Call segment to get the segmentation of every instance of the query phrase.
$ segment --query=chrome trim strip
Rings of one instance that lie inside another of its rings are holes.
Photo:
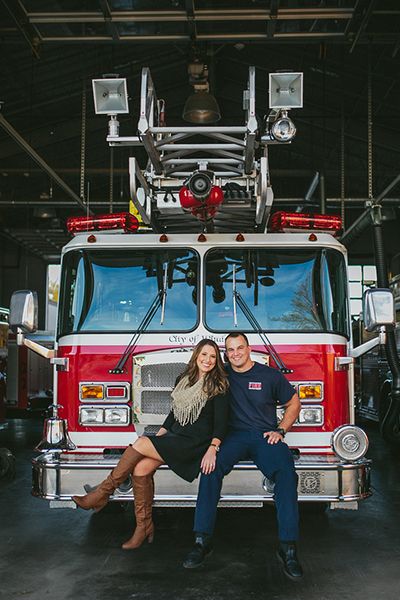
[[[289,446],[301,448],[304,447],[317,446],[329,448],[331,447],[331,440],[332,432],[299,432],[292,430],[286,434],[285,439]]]
[[[99,448],[118,447],[125,448],[130,444],[135,442],[138,436],[134,430],[132,425],[132,431],[124,432],[115,431],[110,432],[106,431],[86,432],[69,431],[70,438],[76,446],[81,448],[85,447],[91,452],[96,451],[97,453]]]
[[[299,475],[299,502],[349,502],[364,499],[371,495],[369,476],[371,461],[363,459],[354,464],[345,463],[333,456],[320,455],[300,457],[294,461]],[[119,456],[67,454],[48,453],[33,459],[33,495],[44,499],[66,501],[74,494],[83,494],[83,483],[97,484],[117,463]],[[254,506],[273,501],[273,490],[263,488],[265,479],[252,462],[242,462],[224,479],[220,506]],[[156,472],[156,489],[155,506],[194,506],[197,494],[197,484],[190,484],[179,479],[168,467],[164,466]],[[126,488],[116,490],[111,500],[116,501],[133,501],[133,494],[128,480]],[[316,489],[316,494],[309,492]]]

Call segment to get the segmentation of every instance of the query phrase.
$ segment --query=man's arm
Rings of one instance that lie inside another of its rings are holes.
[[[284,416],[282,420],[279,424],[279,428],[284,429],[285,433],[289,431],[299,415],[301,407],[301,404],[297,394],[295,393],[288,402],[284,405],[285,409]],[[268,438],[268,443],[273,444],[283,440],[283,436],[279,432],[275,431],[264,432],[264,437]]]

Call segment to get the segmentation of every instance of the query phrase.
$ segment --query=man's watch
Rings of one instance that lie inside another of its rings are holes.
[[[281,428],[277,428],[276,431],[284,438],[286,434],[285,429]]]
[[[211,443],[210,446],[214,447],[217,453],[218,452],[220,451],[220,446],[216,444]]]

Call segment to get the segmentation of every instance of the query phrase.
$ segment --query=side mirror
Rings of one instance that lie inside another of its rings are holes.
[[[364,295],[364,322],[366,331],[371,332],[376,330],[383,326],[395,327],[395,314],[394,299],[391,290],[382,288],[368,289]]]
[[[9,324],[12,331],[17,333],[18,329],[22,330],[23,333],[32,333],[36,331],[38,327],[38,302],[37,291],[21,290],[13,293],[10,303],[10,307]]]

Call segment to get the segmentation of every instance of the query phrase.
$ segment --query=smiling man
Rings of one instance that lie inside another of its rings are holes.
[[[251,361],[251,350],[246,335],[242,333],[230,333],[225,340],[226,352],[229,363],[227,367],[231,394],[231,413],[228,433],[218,453],[216,468],[212,473],[201,476],[194,522],[195,545],[184,561],[184,568],[195,568],[201,565],[212,549],[212,535],[214,530],[223,477],[231,471],[236,463],[241,460],[252,460],[264,475],[275,483],[274,496],[277,512],[280,542],[278,552],[278,557],[282,563],[285,574],[293,580],[300,580],[303,574],[296,552],[296,542],[298,538],[298,522],[297,477],[291,452],[283,440],[287,431],[292,427],[300,412],[300,402],[293,388],[279,370]],[[276,413],[276,405],[283,405],[286,410],[278,428]]]

